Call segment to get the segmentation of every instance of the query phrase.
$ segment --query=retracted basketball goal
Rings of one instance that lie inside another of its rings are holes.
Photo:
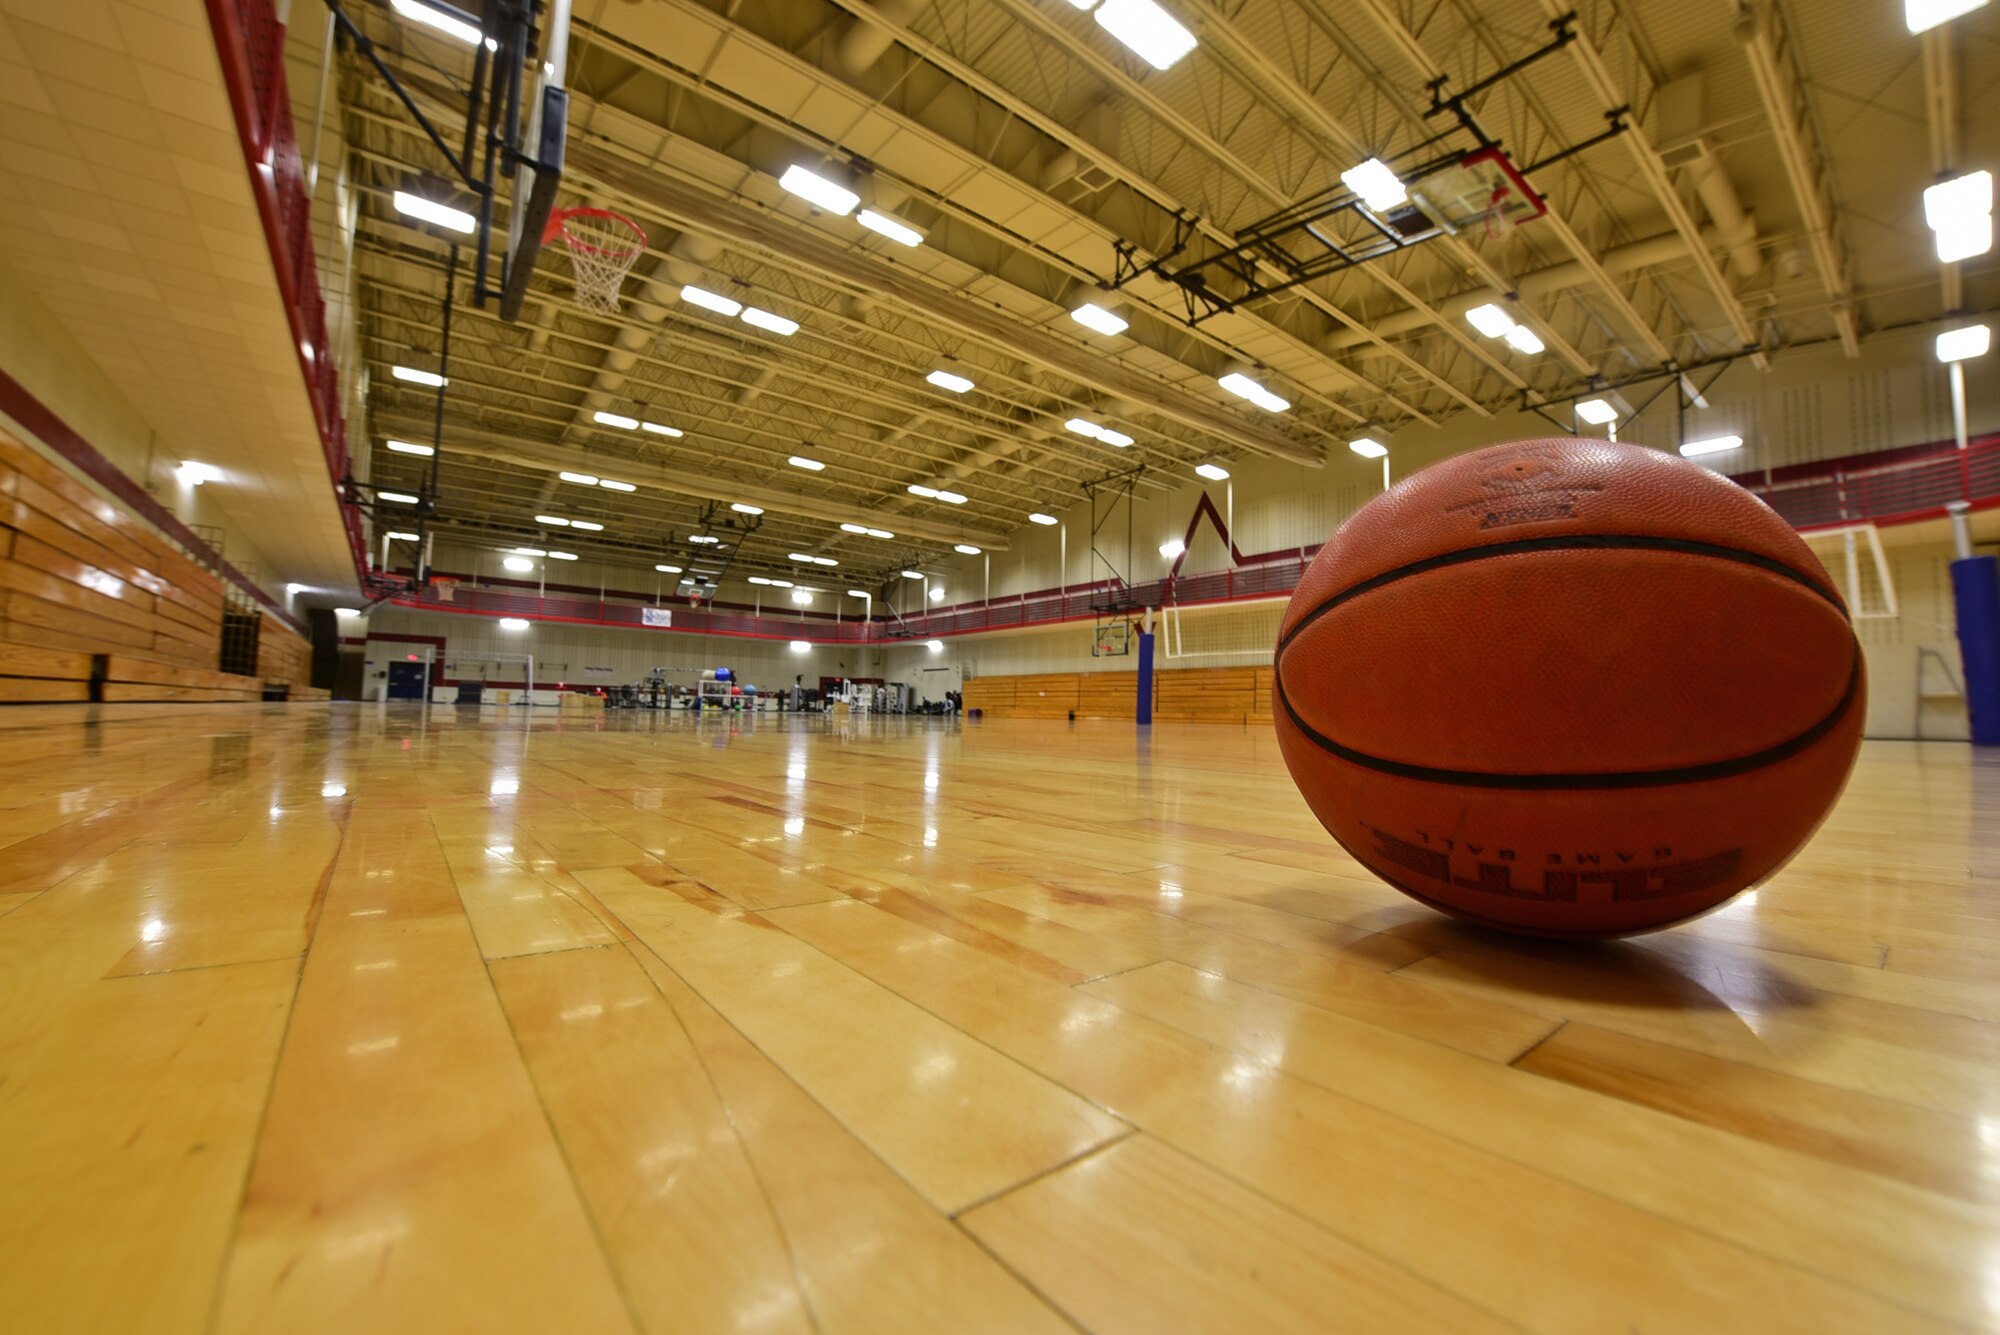
[[[1901,616],[1892,571],[1876,524],[1862,523],[1810,531],[1802,535],[1842,591],[1853,619],[1892,619]]]

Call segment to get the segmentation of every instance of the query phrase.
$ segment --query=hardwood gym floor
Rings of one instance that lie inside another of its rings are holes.
[[[412,706],[222,707],[0,713],[0,1282],[10,1331],[73,1331],[1474,1331],[1899,1331],[2000,1325],[2000,758],[1959,745],[1869,744],[1844,802],[1808,852],[1770,887],[1695,925],[1632,942],[1579,949],[1510,941],[1448,923],[1375,883],[1334,848],[1299,802],[1265,729],[1005,722],[981,725],[613,715],[600,726]]]

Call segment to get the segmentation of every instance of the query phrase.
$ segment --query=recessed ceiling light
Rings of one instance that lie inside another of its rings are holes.
[[[759,328],[788,337],[796,332],[801,327],[797,322],[754,307],[746,307],[742,312],[741,317],[744,322]]]
[[[448,384],[448,378],[437,373],[401,365],[392,366],[392,375],[398,380],[429,387],[442,387]]]
[[[435,454],[434,446],[425,445],[393,439],[385,440],[386,448],[393,452],[422,457],[429,457]]]
[[[394,191],[393,202],[398,211],[408,216],[469,236],[475,229],[476,220],[473,214],[406,191]]]
[[[795,455],[789,458],[788,462],[791,466],[810,471],[822,471],[826,465],[820,461],[803,456]]]
[[[1111,310],[1095,303],[1084,303],[1070,312],[1071,319],[1098,333],[1107,336],[1115,336],[1124,332],[1130,323]]]
[[[558,473],[561,480],[587,486],[596,486],[600,480],[597,476],[577,472],[563,471]]]
[[[926,376],[927,383],[954,393],[963,394],[975,387],[972,380],[963,376],[943,370],[935,370]]]
[[[923,241],[923,233],[899,218],[871,209],[864,209],[857,216],[857,221],[864,227],[908,247],[915,247]]]
[[[625,430],[633,430],[639,427],[638,419],[628,416],[605,411],[595,411],[592,419],[597,423]]]
[[[736,316],[742,311],[742,304],[732,299],[693,285],[685,285],[680,292],[680,296],[683,301],[729,316]]]
[[[376,499],[406,504],[418,504],[420,498],[415,495],[394,491],[377,491]]]
[[[636,492],[635,484],[607,478],[599,480],[597,485],[603,488],[621,492]]]
[[[853,211],[859,202],[859,197],[855,192],[804,167],[796,164],[788,167],[778,181],[782,188],[827,211],[843,216]]]
[[[962,543],[960,544],[955,544],[954,549],[957,553],[968,555],[975,555],[981,553],[981,549],[976,546]]]
[[[740,503],[732,503],[730,509],[734,512],[749,515],[760,515],[764,513],[763,508],[757,506]]]
[[[1054,516],[1038,512],[1028,515],[1030,521],[1038,525],[1051,526],[1055,525],[1060,521]]]

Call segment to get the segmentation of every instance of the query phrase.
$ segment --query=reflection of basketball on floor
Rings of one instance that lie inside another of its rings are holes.
[[[1656,928],[1710,909],[1772,873],[1800,847],[1836,800],[1856,753],[1865,712],[1863,666],[1842,599],[1805,543],[1757,498],[1707,470],[1655,450],[1562,437],[1503,445],[1450,460],[1407,479],[1364,508],[1325,545],[1298,588],[1281,625],[1276,671],[1277,729],[1289,769],[1321,821],[1360,862],[1411,895],[1474,922],[1551,936],[1601,936]]]

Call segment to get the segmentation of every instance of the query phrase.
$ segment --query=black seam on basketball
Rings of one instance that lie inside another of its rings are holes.
[[[1423,559],[1370,577],[1327,597],[1282,637],[1277,648],[1278,655],[1313,622],[1346,601],[1391,583],[1441,568],[1512,554],[1572,550],[1633,550],[1670,552],[1726,560],[1759,568],[1791,580],[1829,602],[1846,620],[1851,618],[1838,594],[1786,563],[1748,550],[1688,540],[1644,535],[1586,534],[1529,538],[1461,550]]]
[[[1856,639],[1848,684],[1841,700],[1825,717],[1794,737],[1763,750],[1729,760],[1665,769],[1595,773],[1499,773],[1438,768],[1398,762],[1347,747],[1314,730],[1293,708],[1283,687],[1282,664],[1275,665],[1272,690],[1291,722],[1305,738],[1326,751],[1353,764],[1400,777],[1465,787],[1530,790],[1639,788],[1701,782],[1738,775],[1777,763],[1809,748],[1828,734],[1857,702],[1862,678],[1862,653]]]

